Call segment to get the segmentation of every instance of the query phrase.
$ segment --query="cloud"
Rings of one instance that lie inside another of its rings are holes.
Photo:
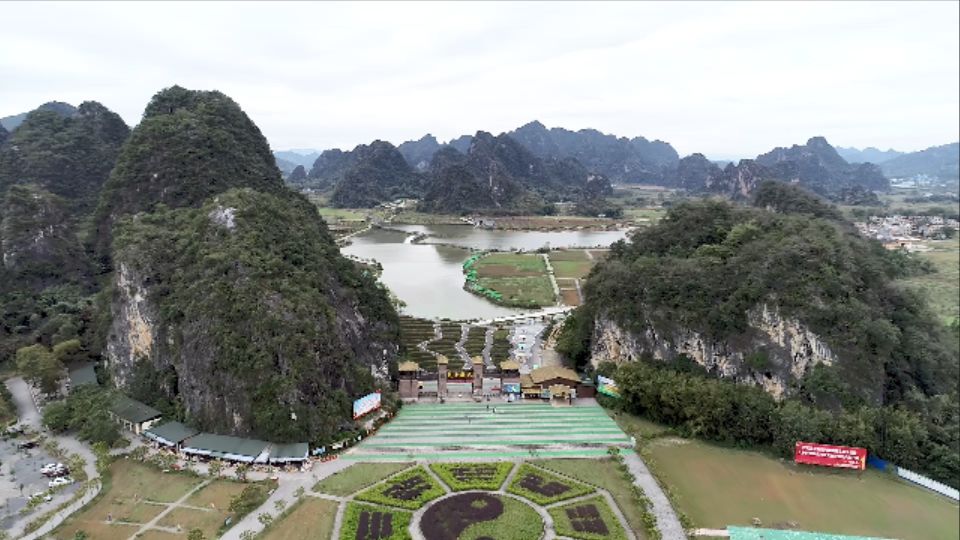
[[[0,10],[6,33],[0,58],[2,115],[14,114],[53,99],[74,102],[95,98],[136,124],[150,95],[171,84],[224,91],[240,103],[276,147],[349,147],[378,138],[398,143],[430,132],[444,140],[477,130],[506,131],[533,119],[574,129],[591,127],[626,136],[640,135],[670,141],[684,154],[697,151],[716,157],[747,156],[822,134],[835,144],[916,149],[959,139],[960,65],[957,3],[596,3],[2,3]]]

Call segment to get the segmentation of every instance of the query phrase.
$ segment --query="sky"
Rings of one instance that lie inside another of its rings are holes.
[[[274,149],[351,147],[377,139],[398,143],[431,133],[442,141],[479,130],[501,133],[533,120],[570,129],[592,128],[622,136],[670,141],[682,156],[698,151],[714,159],[747,157],[822,134],[835,146],[878,147],[910,151],[960,140],[960,2],[798,3],[777,2],[397,3],[218,2],[214,3],[0,3],[0,117],[29,110],[46,101],[99,101],[135,125],[152,94],[175,83],[191,89],[218,89],[235,99],[265,134]]]

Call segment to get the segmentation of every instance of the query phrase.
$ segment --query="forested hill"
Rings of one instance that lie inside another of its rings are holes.
[[[77,112],[77,108],[70,104],[56,101],[41,104],[35,111],[43,110],[53,112],[65,117],[73,116]],[[13,131],[18,128],[32,110],[31,111],[0,118],[0,125],[8,131]]]
[[[573,131],[557,127],[548,129],[538,121],[533,121],[507,134],[541,159],[554,158],[558,159],[571,158],[575,159],[592,172],[606,176],[614,183],[660,183],[665,170],[673,168],[680,157],[670,144],[659,140],[650,141],[643,137],[625,138],[603,133],[592,128]]]
[[[487,213],[540,213],[545,203],[566,200],[582,202],[595,200],[610,194],[611,188],[606,178],[591,173],[574,159],[540,159],[506,134],[495,136],[485,132],[479,132],[473,136],[465,155],[453,149],[436,154],[430,168],[430,183],[421,205],[424,210],[433,212],[458,213],[480,209]]]
[[[715,373],[781,390],[787,395],[798,393],[809,376],[816,372],[829,373],[849,398],[876,404],[900,401],[913,394],[932,395],[956,390],[957,347],[927,310],[925,301],[893,281],[909,272],[918,271],[919,264],[905,255],[885,250],[877,242],[863,238],[830,207],[796,187],[770,181],[757,189],[754,208],[713,200],[685,203],[671,210],[658,225],[634,235],[629,243],[615,245],[608,263],[603,264],[588,278],[585,313],[615,323],[638,337],[641,351],[655,352],[671,361],[684,354],[695,358]],[[772,344],[777,320],[822,349],[799,357]],[[687,338],[703,346],[697,355],[670,347]],[[748,356],[762,352],[763,361],[751,362]],[[713,347],[715,355],[702,351]]]
[[[882,168],[885,174],[892,177],[908,177],[920,174],[947,179],[957,179],[960,175],[960,143],[954,143],[932,147],[921,151],[904,154],[883,163]]]
[[[173,87],[156,94],[125,146],[101,198],[98,221],[113,271],[104,298],[108,312],[102,319],[106,366],[114,382],[127,392],[203,429],[281,441],[324,441],[350,420],[350,400],[374,387],[373,373],[382,378],[395,368],[397,317],[386,293],[371,277],[341,256],[323,221],[308,200],[284,187],[270,149],[259,130],[234,101],[219,92],[202,92]]]
[[[0,268],[0,303],[4,308],[0,328],[0,361],[8,360],[19,347],[35,343],[47,346],[88,336],[91,309],[90,294],[94,293],[93,266],[81,242],[84,224],[95,206],[100,188],[107,178],[129,130],[120,117],[92,100],[74,108],[44,106],[23,116],[16,129],[0,141],[0,250],[2,257]]]
[[[564,327],[558,349],[580,362],[634,364],[689,374],[662,378],[626,370],[641,377],[626,385],[638,413],[661,407],[662,419],[714,438],[735,442],[771,444],[779,437],[777,429],[795,429],[782,434],[784,440],[822,440],[846,444],[887,445],[880,455],[905,466],[921,466],[956,485],[960,472],[957,399],[958,329],[946,329],[928,310],[925,299],[895,281],[898,277],[924,269],[915,259],[863,238],[829,206],[794,186],[769,181],[758,188],[753,208],[716,200],[683,203],[671,209],[657,225],[637,233],[627,242],[615,244],[610,257],[591,273],[585,287],[586,301]],[[811,412],[778,409],[775,400],[723,388],[737,383],[762,389],[782,403],[797,402]],[[647,402],[651,391],[671,403],[688,402],[684,415]],[[748,421],[742,433],[732,431],[749,409],[766,416]],[[676,378],[711,378],[718,383],[684,383]],[[926,460],[924,453],[936,453],[937,464]],[[900,431],[892,438],[894,417]],[[679,397],[685,389],[698,397]],[[860,425],[860,431],[848,431],[849,425]]]
[[[698,153],[681,159],[675,167],[665,172],[665,185],[682,188],[694,193],[706,193],[721,194],[735,199],[749,200],[758,186],[768,180],[794,183],[836,202],[847,204],[879,204],[879,199],[871,192],[889,190],[889,182],[878,167],[870,163],[848,164],[823,137],[813,137],[803,145],[794,145],[788,148],[776,148],[751,160],[742,160],[737,164],[730,163],[723,170]]]
[[[400,198],[422,198],[421,209],[428,212],[458,213],[477,212],[508,214],[544,212],[546,203],[569,201],[580,203],[578,207],[588,212],[602,212],[603,204],[598,201],[611,193],[609,183],[602,175],[592,174],[574,159],[538,158],[509,136],[479,132],[465,140],[467,144],[462,153],[452,146],[443,146],[436,152],[423,152],[422,156],[431,155],[429,166],[420,163],[419,170],[414,170],[400,151],[388,142],[376,141],[368,145],[360,145],[351,151],[329,150],[322,153],[307,176],[296,183],[295,187],[331,191],[331,204],[342,207],[369,207]],[[428,139],[423,145],[430,146]]]

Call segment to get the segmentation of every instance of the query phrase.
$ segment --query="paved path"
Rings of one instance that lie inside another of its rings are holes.
[[[556,304],[559,306],[562,300],[560,289],[556,280],[555,274],[549,258],[548,254],[542,254],[543,259],[545,263],[548,275],[550,279],[553,290],[555,297]]]
[[[624,460],[628,468],[635,478],[635,484],[640,487],[652,504],[652,510],[657,522],[657,526],[661,533],[663,540],[686,540],[687,537],[683,528],[667,497],[640,457],[635,452],[623,453]]]
[[[176,508],[180,507],[191,496],[198,491],[212,482],[212,479],[208,479],[195,487],[188,492],[175,502],[170,504],[154,518],[141,526],[137,532],[131,536],[128,540],[135,540],[140,535],[144,533],[149,529],[154,528],[158,528],[157,523],[164,517]],[[159,528],[162,530],[167,530],[164,528]]]
[[[268,513],[276,517],[275,501],[283,499],[288,507],[297,500],[295,493],[300,486],[308,493],[316,482],[350,466],[352,463],[338,459],[315,464],[310,473],[278,473],[278,487],[261,506],[251,512],[229,529],[221,538],[225,540],[240,540],[240,535],[245,531],[251,531],[256,534],[263,530],[264,526],[258,521],[257,516],[262,513]]]

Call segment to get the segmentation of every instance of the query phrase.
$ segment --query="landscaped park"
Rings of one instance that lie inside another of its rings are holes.
[[[241,482],[226,478],[212,479],[185,472],[164,472],[152,464],[142,463],[130,458],[119,458],[109,468],[104,477],[102,492],[88,505],[70,517],[49,536],[53,538],[67,540],[82,537],[99,540],[124,540],[136,536],[143,539],[184,538],[192,531],[200,530],[205,538],[215,538],[228,528],[225,524],[228,519],[234,521],[256,508],[266,500],[268,492],[275,487],[275,482]]]
[[[615,490],[608,490],[560,472],[564,469],[583,469],[601,464],[610,466],[615,461],[607,458],[602,460],[543,460],[535,464],[510,461],[490,462],[444,462],[419,465],[412,463],[359,463],[319,482],[307,496],[267,530],[262,537],[271,540],[293,540],[326,537],[317,535],[316,531],[330,531],[332,538],[355,540],[382,539],[409,539],[415,536],[429,540],[537,540],[546,536],[588,540],[647,538],[631,531],[643,529],[636,512],[625,514],[618,504],[632,504],[629,499],[618,498],[630,493],[630,484],[621,476],[609,476]],[[312,516],[300,510],[299,505],[316,505],[316,501],[337,505],[321,516]],[[314,520],[311,528],[293,525],[307,520]]]

